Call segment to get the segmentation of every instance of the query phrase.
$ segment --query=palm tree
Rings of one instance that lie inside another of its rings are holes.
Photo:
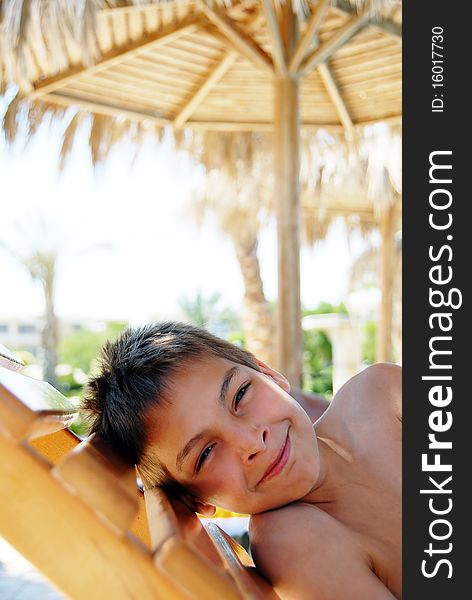
[[[200,224],[210,212],[216,218],[218,226],[231,241],[238,261],[244,285],[244,296],[243,327],[245,334],[247,349],[269,365],[274,363],[274,324],[270,308],[264,293],[259,260],[257,252],[260,228],[270,213],[270,190],[271,182],[263,174],[271,171],[266,168],[267,158],[253,163],[251,155],[253,141],[250,134],[240,134],[235,140],[234,136],[229,136],[225,145],[225,136],[213,137],[213,153],[205,155],[209,147],[208,140],[203,144],[195,142],[189,149],[207,167],[207,176],[202,187],[195,195],[191,212]],[[215,140],[218,145],[215,149]]]
[[[215,317],[216,307],[220,299],[220,295],[216,293],[206,298],[199,289],[194,298],[185,297],[181,297],[178,303],[187,318],[194,324],[200,327],[206,328]]]
[[[55,288],[59,251],[57,246],[51,244],[51,234],[46,229],[45,224],[41,222],[33,235],[25,235],[24,231],[19,233],[19,239],[35,240],[27,248],[19,249],[12,244],[0,243],[1,247],[19,264],[26,269],[34,282],[39,283],[43,291],[44,303],[44,320],[41,333],[42,347],[43,378],[52,385],[57,386],[57,380],[55,372],[57,361],[58,329],[58,322],[55,309]]]
[[[33,218],[28,222],[14,226],[15,234],[9,242],[0,242],[0,246],[20,265],[27,270],[33,281],[41,286],[44,300],[44,317],[41,335],[43,378],[56,388],[58,383],[55,373],[57,362],[57,349],[59,341],[59,326],[55,305],[55,300],[58,266],[65,258],[72,261],[88,252],[98,250],[108,250],[111,246],[107,241],[83,247],[71,250],[70,240],[66,241],[65,235],[56,224],[51,221],[47,222],[40,218]]]
[[[206,168],[207,174],[203,187],[194,199],[194,214],[200,223],[210,212],[215,217],[220,228],[232,241],[244,282],[245,292],[244,301],[245,313],[244,326],[249,349],[270,364],[274,357],[274,324],[270,308],[264,293],[257,252],[259,232],[272,212],[272,180],[267,174],[271,172],[270,137],[252,133],[227,135],[207,133],[199,133],[179,141],[180,147],[191,153]],[[301,176],[302,196],[302,221],[305,243],[311,246],[324,239],[335,220],[341,218],[347,223],[348,231],[360,231],[365,235],[382,227],[386,215],[399,213],[401,202],[401,132],[385,127],[368,130],[349,143],[341,137],[321,131],[316,135],[304,135]],[[387,322],[385,337],[390,341],[390,327]],[[393,244],[393,239],[384,239],[386,248]]]

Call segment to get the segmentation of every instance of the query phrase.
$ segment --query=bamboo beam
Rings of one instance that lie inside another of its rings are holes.
[[[381,216],[380,228],[381,238],[381,262],[380,269],[381,297],[377,344],[377,361],[383,362],[392,360],[392,329],[393,307],[393,276],[395,247],[394,242],[394,210],[393,203],[384,210]]]
[[[277,354],[277,367],[287,378],[292,386],[302,387],[303,344],[301,322],[300,277],[300,245],[301,215],[299,175],[300,169],[300,117],[299,113],[300,87],[298,78],[288,75],[274,81],[274,132],[275,154],[275,188],[274,193],[277,223],[278,257],[278,283],[276,344]],[[281,28],[286,54],[290,55],[297,41],[298,32],[296,19],[291,2],[287,0],[282,7],[282,19]]]
[[[290,61],[289,68],[290,73],[294,75],[297,71],[313,40],[328,10],[332,0],[321,0],[312,14],[307,24],[307,27],[303,35],[299,39]]]
[[[67,71],[35,83],[35,89],[28,97],[35,99],[57,90],[83,75],[91,75],[120,63],[125,60],[133,57],[144,50],[168,43],[181,37],[197,30],[200,21],[194,17],[192,17],[180,22],[163,28],[158,31],[151,34],[147,34],[142,38],[123,47],[115,48],[107,53],[95,64],[89,67],[81,65],[72,68]]]
[[[101,114],[105,116],[126,118],[132,120],[140,122],[141,121],[148,120],[160,126],[165,126],[170,124],[170,120],[152,113],[137,111],[115,104],[111,105],[97,101],[91,101],[78,97],[64,94],[52,93],[40,99],[46,102],[50,102],[61,106],[68,107],[74,106],[81,110],[89,112]]]
[[[46,96],[40,100],[66,107],[74,106],[81,110],[98,113],[107,116],[125,118],[139,122],[148,121],[160,126],[165,126],[173,124],[171,120],[151,112],[134,110],[118,105],[111,105],[70,95],[54,93]],[[212,121],[202,120],[187,120],[186,126],[197,131],[255,131],[268,132],[273,131],[273,123],[269,121],[234,121],[216,120]],[[342,126],[336,123],[322,123],[309,121],[301,124],[301,128],[306,131],[317,131],[321,129],[336,132],[342,131]],[[402,115],[391,115],[381,119],[368,120],[355,123],[353,128],[358,129],[381,121],[388,124],[395,125],[402,124]]]
[[[233,131],[273,131],[273,126],[272,122],[266,121],[224,121],[188,120],[187,126],[197,130]],[[342,131],[342,126],[338,123],[324,123],[307,121],[300,124],[303,131],[315,131],[322,129],[337,132]],[[359,129],[369,125],[377,123],[381,121],[388,124],[395,125],[401,124],[402,120],[402,115],[391,115],[381,119],[361,121],[354,124],[354,129]]]
[[[305,76],[318,66],[322,62],[327,60],[343,45],[347,42],[359,31],[363,28],[370,18],[370,12],[366,11],[361,15],[354,17],[338,30],[326,41],[309,55],[303,62],[298,70],[298,74]]]
[[[279,24],[274,11],[272,0],[262,0],[263,10],[266,18],[267,30],[271,43],[272,49],[273,59],[278,75],[283,76],[287,75],[288,71],[287,60],[281,36]]]
[[[324,84],[329,95],[338,114],[346,134],[347,139],[353,139],[354,133],[354,125],[342,95],[329,67],[326,63],[320,63],[318,66],[318,72]]]
[[[238,56],[235,52],[227,53],[210,72],[204,82],[188,101],[180,110],[174,119],[173,124],[175,128],[179,128],[183,127],[199,105],[200,105],[229,69],[238,57]]]
[[[263,49],[255,42],[253,38],[244,33],[237,25],[222,12],[209,6],[202,0],[198,0],[198,5],[207,18],[228,38],[241,54],[260,67],[273,73],[273,64],[271,59]]]

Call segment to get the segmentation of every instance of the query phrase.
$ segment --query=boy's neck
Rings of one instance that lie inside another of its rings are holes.
[[[336,441],[331,437],[317,435],[320,461],[320,475],[314,487],[310,491],[302,500],[302,501],[314,504],[331,503],[335,501],[338,496],[340,486],[340,482],[345,482],[349,480],[349,471],[354,460],[352,455],[347,448]]]

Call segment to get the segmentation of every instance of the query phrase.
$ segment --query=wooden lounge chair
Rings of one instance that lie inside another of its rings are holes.
[[[151,599],[177,600],[200,599],[230,600],[278,598],[272,588],[256,571],[247,552],[215,524],[204,528],[198,518],[178,503],[172,505],[161,489],[145,491],[146,501],[137,486],[135,471],[127,466],[100,440],[93,436],[82,442],[67,428],[76,411],[59,392],[46,383],[37,381],[0,366],[0,534],[69,597],[80,599]]]

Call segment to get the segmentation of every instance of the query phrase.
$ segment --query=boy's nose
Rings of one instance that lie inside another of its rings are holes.
[[[247,464],[251,463],[259,453],[265,451],[268,434],[268,429],[259,425],[254,425],[242,435],[239,441],[242,452],[242,458],[244,463]]]

